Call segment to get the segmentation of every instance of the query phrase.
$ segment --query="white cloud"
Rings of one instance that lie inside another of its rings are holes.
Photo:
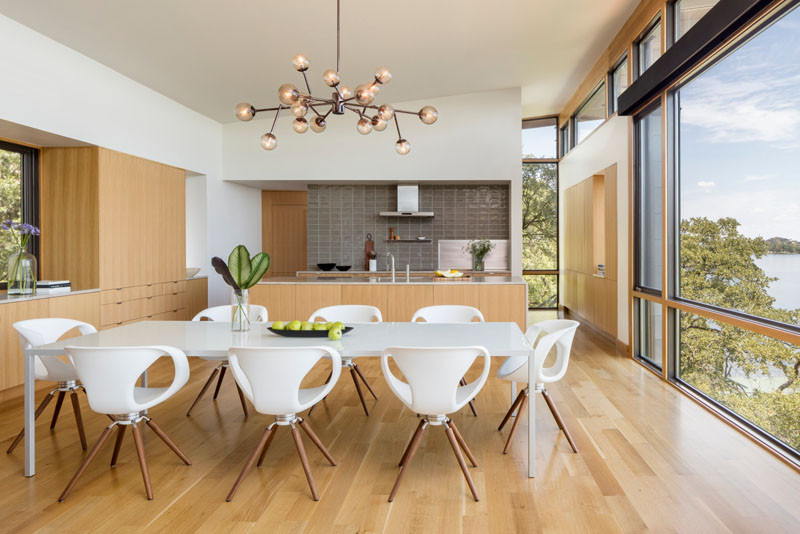
[[[744,177],[741,181],[746,182],[765,181],[770,179],[774,177],[773,176],[768,174],[764,175],[748,175]]]
[[[702,189],[708,190],[716,186],[715,182],[711,181],[698,181],[696,185]]]

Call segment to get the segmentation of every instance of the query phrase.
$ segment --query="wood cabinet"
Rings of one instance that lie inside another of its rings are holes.
[[[188,319],[192,319],[198,313],[204,310],[208,307],[208,278],[194,278],[186,281],[187,307],[186,314]]]
[[[262,191],[262,245],[263,251],[269,254],[272,262],[265,277],[286,276],[294,276],[297,271],[307,269],[307,191]]]

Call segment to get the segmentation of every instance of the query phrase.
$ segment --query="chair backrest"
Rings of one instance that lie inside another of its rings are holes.
[[[572,320],[550,320],[540,322],[530,326],[526,331],[526,336],[534,347],[535,359],[537,369],[537,382],[550,383],[560,380],[567,371],[571,349],[575,333],[580,323]],[[554,344],[556,349],[556,361],[552,366],[545,368],[544,363]],[[536,339],[540,334],[543,334],[537,343]]]
[[[231,305],[223,305],[205,309],[193,317],[192,321],[199,321],[204,318],[212,321],[227,322],[232,322],[234,307]],[[268,311],[264,306],[258,305],[250,305],[250,310],[249,314],[250,322],[268,322]]]
[[[90,407],[98,413],[122,415],[142,411],[163,402],[185,385],[189,377],[189,365],[185,354],[180,349],[164,346],[116,347],[83,347],[67,346],[65,349],[75,367],[81,382],[85,385]],[[166,388],[138,388],[135,383],[143,372],[162,356],[171,356],[174,367],[174,377],[172,383]],[[143,390],[152,394],[142,395]]]
[[[490,355],[484,347],[476,346],[466,347],[392,347],[385,349],[381,362],[383,372],[388,384],[392,390],[412,411],[427,415],[441,415],[455,412],[465,405],[478,393],[485,383],[491,366]],[[459,382],[478,356],[484,357],[483,369],[479,379],[460,387]],[[393,359],[408,382],[404,382],[394,376],[389,367],[389,358]]]
[[[382,322],[382,315],[380,309],[374,306],[364,305],[336,305],[318,309],[310,316],[309,321],[313,322],[318,319],[322,319],[326,321],[336,321],[344,323],[359,323]]]
[[[436,305],[421,308],[416,311],[412,317],[411,322],[416,322],[421,319],[429,323],[467,323],[472,322],[476,319],[480,322],[486,322],[480,310],[474,307],[461,305]]]
[[[42,318],[19,321],[13,324],[18,334],[23,351],[46,344],[55,342],[69,331],[75,328],[83,335],[94,333],[98,330],[90,324],[72,319],[60,318]],[[62,381],[76,379],[77,375],[73,366],[63,361],[56,356],[40,356],[36,355],[34,363],[35,377],[39,380]]]
[[[290,347],[230,347],[228,359],[231,370],[243,393],[251,400],[257,412],[272,415],[287,415],[301,412],[317,403],[333,388],[341,373],[341,355],[335,350],[327,346]],[[300,386],[303,379],[321,358],[330,358],[332,365],[332,374],[327,384],[316,388],[301,389]]]

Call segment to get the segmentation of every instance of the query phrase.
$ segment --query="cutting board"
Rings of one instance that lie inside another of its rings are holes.
[[[471,275],[465,275],[461,277],[444,277],[434,276],[433,278],[434,282],[471,282]]]

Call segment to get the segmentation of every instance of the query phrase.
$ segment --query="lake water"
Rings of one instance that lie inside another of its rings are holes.
[[[800,308],[800,254],[771,254],[763,257],[755,262],[767,275],[778,279],[770,284],[768,293],[777,300],[774,306],[778,308],[791,309]]]

